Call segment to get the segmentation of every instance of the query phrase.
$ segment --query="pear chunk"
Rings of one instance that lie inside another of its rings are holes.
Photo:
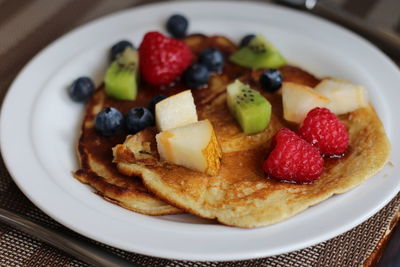
[[[362,107],[368,106],[368,96],[366,90],[362,86],[356,85],[344,80],[333,78],[328,78],[321,81],[314,89],[317,92],[329,98],[331,101],[326,107],[334,113],[338,115],[350,112]]]
[[[187,125],[162,132],[156,135],[157,146],[161,159],[174,164],[186,167],[193,170],[206,173],[210,175],[216,175],[220,167],[220,163],[222,155],[221,149],[216,137],[213,127],[209,120],[203,120],[198,122]]]
[[[198,120],[196,108],[192,94],[190,90],[187,90],[182,92],[175,95],[169,97],[157,103],[155,107],[156,125],[159,131],[164,131],[186,125],[192,123],[197,122]]]
[[[282,85],[282,98],[283,104],[284,118],[289,121],[297,123],[301,123],[304,119],[310,110],[316,107],[326,107],[330,102],[329,98],[319,93],[310,87],[294,83],[284,82]]]

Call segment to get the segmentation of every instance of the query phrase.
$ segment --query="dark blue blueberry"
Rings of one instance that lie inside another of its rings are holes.
[[[76,101],[77,102],[84,102],[89,99],[92,94],[94,91],[94,84],[92,80],[88,77],[80,77],[73,82],[68,89],[68,92],[72,100]]]
[[[107,107],[101,111],[96,115],[95,122],[95,127],[102,135],[107,136],[112,136],[120,132],[124,127],[124,117],[121,112],[116,109],[111,107]]]
[[[126,125],[127,129],[130,134],[134,134],[146,128],[154,125],[154,117],[152,113],[146,108],[142,107],[136,107],[138,108],[133,108],[129,110],[128,114],[126,116]]]
[[[247,34],[249,35],[244,36],[240,42],[240,47],[243,47],[248,45],[251,40],[255,37],[255,34]]]
[[[182,38],[186,36],[186,34],[188,27],[188,21],[184,16],[179,14],[174,14],[176,15],[172,15],[167,21],[166,26],[167,31],[174,37],[177,38]]]
[[[281,74],[279,70],[273,69],[269,69],[265,71],[260,75],[259,81],[263,89],[268,92],[274,92],[278,90],[281,87],[283,79]]]
[[[148,110],[150,110],[154,116],[155,113],[155,105],[159,102],[167,98],[168,97],[163,95],[159,95],[154,97],[153,97],[148,106]]]
[[[183,74],[183,82],[191,89],[196,89],[200,88],[204,86],[208,83],[208,78],[209,80],[210,73],[208,69],[205,65],[197,63],[188,67]]]
[[[133,45],[130,41],[124,40],[122,40],[112,46],[111,51],[111,61],[114,61],[116,58],[118,54],[122,53],[125,49],[125,48],[129,46],[129,47],[133,47]]]
[[[212,72],[216,72],[220,73],[222,71],[224,64],[224,58],[221,52],[213,48],[209,48],[203,51],[202,51],[199,57],[199,63],[203,64],[207,66],[208,70]]]

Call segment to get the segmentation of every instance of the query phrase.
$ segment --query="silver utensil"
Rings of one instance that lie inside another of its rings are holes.
[[[358,33],[371,41],[378,46],[391,57],[400,58],[400,35],[397,34],[389,29],[374,25],[351,14],[323,0],[275,0],[276,2],[309,11],[323,17],[336,22]]]
[[[111,266],[115,267],[120,266],[124,267],[129,266],[133,267],[138,265],[127,261],[107,251],[96,245],[86,241],[78,239],[56,230],[46,228],[33,222],[28,219],[9,211],[0,208],[0,221],[18,229],[32,236],[58,248],[68,254],[93,266]]]

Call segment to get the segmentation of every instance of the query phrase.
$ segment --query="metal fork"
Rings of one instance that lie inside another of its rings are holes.
[[[18,229],[59,249],[76,258],[94,266],[111,266],[115,267],[119,266],[123,267],[128,266],[135,267],[139,267],[140,265],[130,262],[129,262],[122,258],[112,254],[104,249],[89,242],[77,239],[62,232],[46,228],[38,224],[33,222],[26,218],[4,209],[0,208],[0,222],[2,222]]]

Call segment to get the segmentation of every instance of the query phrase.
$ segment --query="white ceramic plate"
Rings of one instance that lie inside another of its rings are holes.
[[[36,205],[53,218],[67,227],[95,240],[129,251],[160,257],[191,260],[235,260],[262,257],[297,250],[326,240],[344,232],[361,223],[379,210],[399,191],[400,125],[398,103],[400,96],[400,73],[394,64],[372,45],[346,30],[318,18],[283,8],[261,3],[209,2],[202,1],[189,3],[179,2],[151,5],[120,12],[92,22],[62,37],[37,55],[22,71],[11,87],[3,106],[1,120],[1,149],[8,169],[20,188]],[[190,20],[190,32],[225,35],[235,40],[250,32],[262,33],[275,44],[292,63],[300,65],[318,76],[336,76],[362,84],[368,88],[372,100],[385,126],[393,147],[391,159],[395,167],[388,166],[377,175],[350,192],[334,197],[285,221],[271,226],[254,229],[241,229],[219,225],[187,215],[156,217],[145,216],[131,212],[105,201],[71,176],[71,171],[77,169],[75,146],[79,132],[83,106],[72,102],[65,91],[67,87],[77,76],[88,75],[94,78],[97,84],[101,82],[111,45],[121,39],[130,39],[138,46],[144,33],[151,30],[162,30],[166,18],[177,12],[185,14]]]

